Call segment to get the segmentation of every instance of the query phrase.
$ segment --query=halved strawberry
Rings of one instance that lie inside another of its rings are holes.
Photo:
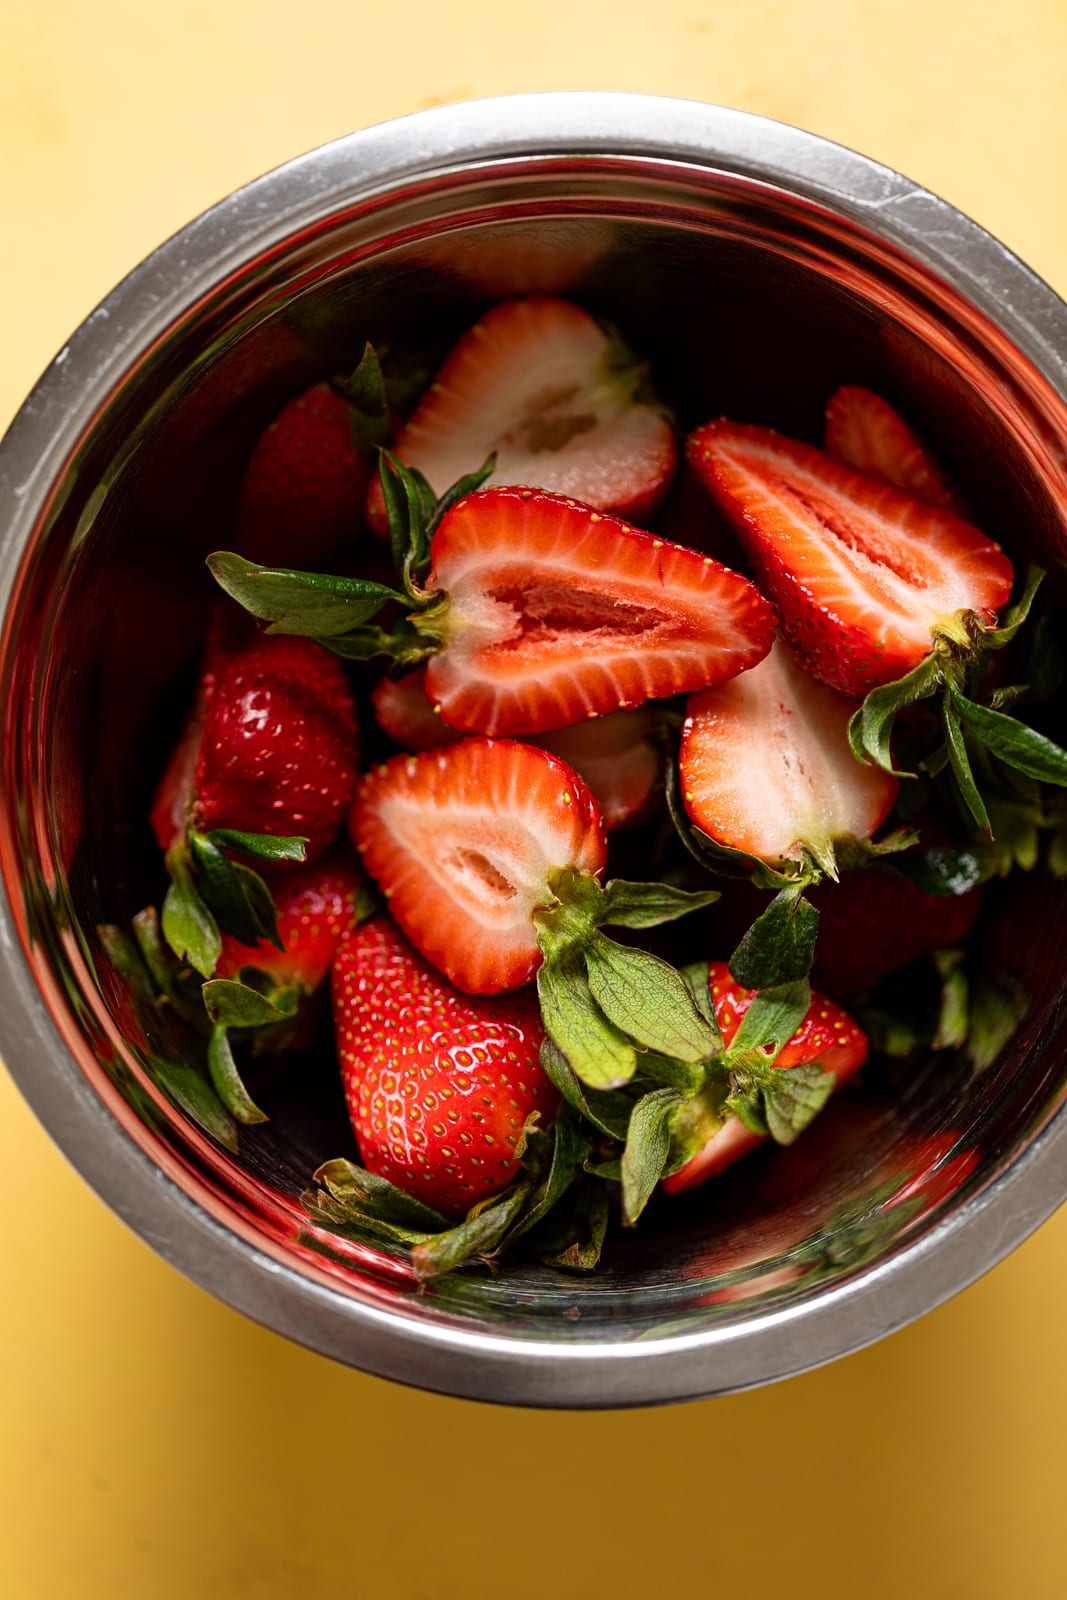
[[[603,924],[647,929],[717,900],[716,892],[689,894],[662,884],[599,883],[606,859],[603,825],[594,797],[575,772],[557,756],[515,741],[471,740],[420,755],[396,757],[363,778],[357,791],[350,826],[365,863],[384,891],[394,917],[411,940],[459,989],[493,995],[537,979],[546,1030],[579,1078],[601,1087],[624,1082],[635,1073],[639,1048],[691,1062],[701,1061],[715,1049],[716,1037],[679,973],[654,955],[615,943],[600,931]]]
[[[360,780],[351,817],[351,832],[369,870],[385,891],[391,912],[410,939],[454,983],[467,992],[493,994],[520,987],[532,979],[542,960],[532,913],[553,898],[553,882],[567,870],[599,876],[607,863],[603,824],[593,795],[569,767],[543,750],[513,742],[470,739],[436,752],[396,757]]]
[[[860,764],[851,751],[847,729],[857,704],[809,676],[780,640],[761,663],[730,681],[690,696],[678,763],[684,804],[689,817],[716,843],[772,864],[809,860],[834,875],[834,841],[870,838],[892,810],[899,786],[897,778],[875,766]]]
[[[459,341],[419,406],[396,440],[395,453],[402,462],[421,471],[438,494],[491,452],[497,456],[492,481],[498,484],[531,484],[581,499],[598,508],[640,518],[650,513],[663,497],[678,455],[672,427],[657,406],[644,398],[645,372],[589,314],[564,299],[536,295],[495,306]],[[368,499],[368,520],[381,533],[387,529],[381,486],[374,484]]]
[[[437,621],[445,647],[428,662],[425,686],[444,720],[459,729],[491,735],[552,731],[598,715],[722,681],[755,664],[770,649],[774,616],[752,583],[711,560],[571,500],[529,489],[505,488],[470,494],[445,514],[434,535],[429,586],[448,595],[447,611]]]
[[[855,470],[918,498],[965,516],[965,505],[936,459],[901,416],[884,398],[861,386],[842,386],[831,396],[826,411],[824,446],[826,453]]]
[[[773,1062],[776,1070],[815,1065],[834,1076],[834,1089],[838,1089],[854,1077],[866,1059],[868,1047],[865,1035],[846,1013],[822,995],[812,991],[808,1013]],[[766,1140],[767,1136],[750,1130],[738,1116],[730,1116],[687,1163],[663,1180],[663,1189],[672,1194],[694,1187],[715,1176]],[[738,1032],[745,1014],[757,997],[756,992],[744,989],[734,981],[726,963],[710,963],[708,978],[713,1007],[724,1044],[728,1049]]]
[[[994,626],[997,610],[1009,599],[1013,577],[1011,564],[997,545],[954,514],[855,472],[809,445],[782,437],[769,429],[721,421],[708,423],[689,437],[688,454],[696,472],[732,519],[778,610],[784,635],[813,675],[857,698],[916,669],[942,642],[958,650],[970,649],[977,629]]]
[[[610,832],[642,820],[663,775],[663,747],[658,735],[660,720],[656,712],[647,706],[631,711],[620,711],[542,736],[531,736],[528,742],[559,755],[587,782],[600,807],[605,828]],[[444,723],[425,690],[425,669],[419,668],[400,677],[381,679],[371,696],[378,725],[406,750],[413,752],[437,748],[456,742],[464,736]]]
[[[476,1203],[504,1189],[520,1171],[519,1144],[527,1119],[537,1112],[542,1127],[555,1117],[560,1098],[538,1064],[544,1029],[532,990],[502,998],[475,998],[459,992],[426,963],[388,918],[380,917],[344,936],[332,965],[333,1015],[346,1100],[364,1166],[448,1217],[461,1217]]]

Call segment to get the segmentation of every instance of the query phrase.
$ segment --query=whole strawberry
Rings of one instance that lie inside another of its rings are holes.
[[[319,382],[291,399],[258,440],[243,475],[238,510],[238,549],[248,558],[267,565],[320,567],[342,553],[364,526],[363,504],[376,460],[374,447],[385,439],[387,420],[384,388],[376,358],[369,347],[355,373],[348,378]]]
[[[294,868],[277,881],[274,898],[277,917],[278,943],[263,938],[253,946],[225,934],[214,974],[219,979],[236,979],[248,967],[269,981],[269,996],[277,1004],[282,996],[291,995],[298,1001],[314,993],[327,977],[333,956],[343,935],[351,929],[356,919],[357,898],[364,879],[346,853],[333,852],[327,857]]]
[[[332,964],[332,984],[335,1026],[346,1100],[364,1165],[449,1218],[459,1218],[476,1203],[503,1190],[518,1173],[520,1140],[528,1118],[539,1112],[542,1126],[553,1120],[559,1097],[538,1064],[544,1032],[532,990],[501,998],[472,998],[457,991],[420,957],[390,920],[379,917],[344,936]]]

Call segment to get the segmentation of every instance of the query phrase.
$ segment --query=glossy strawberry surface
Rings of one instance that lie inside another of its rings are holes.
[[[559,1097],[540,1069],[539,1054],[543,1033],[536,997],[531,990],[503,998],[473,998],[457,991],[417,953],[389,919],[378,918],[343,937],[332,967],[333,1006],[345,1095],[364,1165],[449,1217],[460,1217],[475,1203],[502,1190],[519,1171],[517,1146],[528,1118],[538,1112],[541,1126],[553,1120]]]

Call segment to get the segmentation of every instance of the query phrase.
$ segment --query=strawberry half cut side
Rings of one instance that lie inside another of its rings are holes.
[[[758,1005],[766,1005],[765,997],[739,986],[724,963],[713,962],[708,967],[709,989],[727,1060],[734,1059],[730,1098],[716,1103],[717,1120],[704,1108],[708,1131],[706,1139],[684,1163],[663,1179],[663,1189],[672,1194],[697,1186],[724,1170],[771,1137],[779,1143],[790,1143],[833,1092],[855,1077],[866,1059],[869,1048],[863,1032],[841,1008],[817,992],[805,993],[805,1006],[784,1043],[766,1064],[744,1058],[758,1052],[737,1050],[744,1042],[742,1026]],[[695,1115],[690,1120],[690,1139],[701,1123]]]
[[[780,436],[769,429],[721,421],[703,425],[688,440],[688,454],[695,471],[732,520],[778,610],[783,633],[811,673],[846,694],[859,697],[912,671],[944,643],[956,649],[969,650],[976,629],[995,627],[997,610],[1009,600],[1013,579],[1011,563],[994,542],[950,512],[853,471],[812,446]]]
[[[463,730],[493,735],[556,730],[595,716],[725,680],[759,661],[770,647],[774,621],[770,608],[752,583],[709,558],[660,540],[617,519],[561,497],[524,489],[497,489],[469,495],[443,518],[433,541],[430,585],[447,593],[446,648],[427,663],[427,689],[445,721]]]
[[[964,502],[931,452],[900,415],[884,398],[861,386],[842,386],[831,396],[826,409],[824,451],[847,466],[920,499],[966,517]]]
[[[835,844],[869,839],[889,815],[897,795],[899,779],[877,767],[859,763],[851,750],[847,728],[858,705],[805,673],[787,647],[780,640],[761,663],[730,681],[690,696],[679,756],[680,787],[687,816],[716,844],[778,867],[794,862],[810,876],[837,875]]]
[[[420,471],[438,494],[492,451],[496,459],[492,483],[508,485],[530,483],[639,520],[653,511],[665,494],[678,454],[672,425],[647,390],[645,371],[593,317],[571,302],[548,295],[501,303],[486,314],[458,343],[393,446],[397,458]],[[385,535],[386,509],[380,485],[375,483],[368,496],[368,521]]]
[[[632,1078],[641,1048],[698,1061],[715,1042],[678,973],[655,955],[616,944],[599,931],[603,923],[647,929],[717,900],[716,892],[691,895],[664,885],[600,884],[606,858],[602,821],[592,793],[568,765],[546,751],[514,742],[471,739],[435,752],[395,758],[366,776],[358,788],[351,819],[353,837],[400,927],[425,957],[464,992],[493,994],[519,988],[536,975],[546,1029],[582,1080],[603,1086]]]

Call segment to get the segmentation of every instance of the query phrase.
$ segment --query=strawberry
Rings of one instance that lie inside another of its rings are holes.
[[[659,718],[649,707],[613,713],[527,741],[560,756],[586,781],[598,802],[607,832],[622,828],[642,820],[663,774],[662,745],[658,738]],[[418,752],[457,742],[463,736],[442,721],[425,690],[425,670],[420,668],[396,678],[382,678],[371,695],[375,715],[382,729],[407,751]]]
[[[939,649],[970,650],[976,632],[995,625],[997,609],[1007,601],[1012,587],[1012,566],[999,547],[953,513],[866,477],[807,444],[785,438],[767,429],[722,421],[704,425],[688,439],[688,459],[735,526],[779,612],[783,632],[808,670],[842,692],[859,697],[910,672]]]
[[[770,863],[810,861],[834,874],[834,843],[846,837],[867,840],[887,817],[896,799],[899,781],[883,769],[856,761],[849,744],[848,725],[857,705],[805,673],[785,645],[779,641],[761,663],[730,681],[689,697],[678,766],[687,815],[717,844]]]
[[[537,978],[546,1030],[577,1076],[602,1088],[626,1081],[635,1074],[639,1049],[652,1049],[685,1061],[701,1061],[716,1047],[714,1031],[698,1009],[682,977],[656,955],[617,944],[599,930],[603,923],[644,929],[676,918],[719,898],[714,892],[691,895],[666,886],[599,882],[606,860],[603,824],[592,793],[568,765],[544,750],[515,742],[471,739],[436,751],[396,757],[361,780],[349,824],[365,864],[382,888],[397,921],[416,947],[457,987],[471,993],[496,994]]]
[[[266,635],[215,658],[202,679],[204,713],[193,777],[189,816],[200,830],[227,829],[269,835],[297,835],[306,838],[306,860],[315,859],[338,835],[351,801],[358,763],[358,728],[354,706],[343,664],[311,640]]]
[[[532,991],[501,998],[474,998],[458,992],[425,962],[387,918],[378,918],[343,936],[332,965],[333,1004],[344,1091],[364,1166],[448,1217],[461,1217],[476,1203],[503,1190],[519,1172],[520,1144],[527,1119],[537,1113],[542,1124],[554,1119],[560,1098],[538,1065],[544,1030]]]
[[[982,901],[981,887],[958,894],[930,894],[899,872],[880,868],[859,873],[845,873],[837,884],[821,885],[812,892],[812,899],[820,913],[815,970],[817,982],[845,1002],[871,993],[884,979],[929,953],[961,944],[972,929]]]
[[[357,371],[347,378],[319,382],[290,400],[258,440],[243,475],[238,508],[238,547],[248,558],[267,565],[289,566],[295,558],[315,569],[343,552],[362,528],[364,501],[375,463],[375,446],[384,441],[387,430],[387,411],[384,387],[376,356],[368,345]]]
[[[866,1059],[868,1046],[864,1034],[846,1013],[819,993],[812,992],[807,1014],[774,1060],[776,1070],[817,1064],[824,1073],[834,1073],[834,1088],[840,1088],[856,1074]],[[716,1175],[765,1141],[766,1136],[752,1131],[735,1114],[713,1132],[701,1150],[662,1183],[666,1191],[674,1194],[695,1186]],[[735,983],[725,962],[710,963],[708,978],[711,998],[724,1045],[729,1049],[747,1012],[757,995]]]
[[[280,946],[264,939],[248,946],[231,935],[224,935],[214,975],[221,979],[235,979],[248,967],[270,980],[271,993],[288,992],[299,998],[314,993],[326,977],[338,943],[355,922],[357,898],[363,880],[356,867],[342,854],[337,853],[293,869],[280,880],[274,895]]]
[[[650,513],[664,496],[678,454],[672,427],[654,402],[644,398],[644,371],[597,322],[577,306],[552,296],[536,296],[502,303],[488,312],[458,343],[396,441],[395,452],[402,462],[421,471],[439,495],[475,462],[495,452],[494,483],[510,485],[529,483],[640,519]],[[368,501],[368,521],[382,534],[387,528],[381,486],[373,485]]]
[[[426,687],[445,721],[461,730],[494,735],[552,731],[598,715],[723,681],[759,661],[771,647],[772,611],[751,583],[706,556],[666,543],[611,516],[555,495],[512,487],[470,494],[443,516],[433,539],[430,587],[448,595],[447,613],[432,613],[445,645],[427,664]]]
[[[568,870],[600,876],[607,860],[601,816],[590,791],[564,762],[534,747],[509,742],[470,739],[436,752],[395,758],[361,779],[352,813],[351,832],[368,868],[386,892],[391,913],[414,944],[459,988],[472,993],[495,993],[520,987],[531,980],[542,961],[532,912],[552,899],[554,878]]]
[[[844,386],[835,391],[827,405],[824,444],[825,451],[839,462],[908,494],[962,515],[967,515],[963,501],[932,454],[894,408],[880,396],[860,386]]]
[[[281,631],[315,638],[346,657],[390,656],[401,666],[428,660],[425,685],[444,722],[461,731],[499,735],[551,732],[602,714],[722,681],[762,659],[772,643],[773,613],[752,583],[713,561],[562,496],[518,487],[475,491],[487,468],[454,486],[436,506],[426,481],[393,463],[382,468],[390,500],[394,550],[408,602],[408,615],[390,630],[366,624],[383,607],[406,597],[378,582],[260,568],[231,552],[215,552],[208,564],[220,585],[254,615]]]

